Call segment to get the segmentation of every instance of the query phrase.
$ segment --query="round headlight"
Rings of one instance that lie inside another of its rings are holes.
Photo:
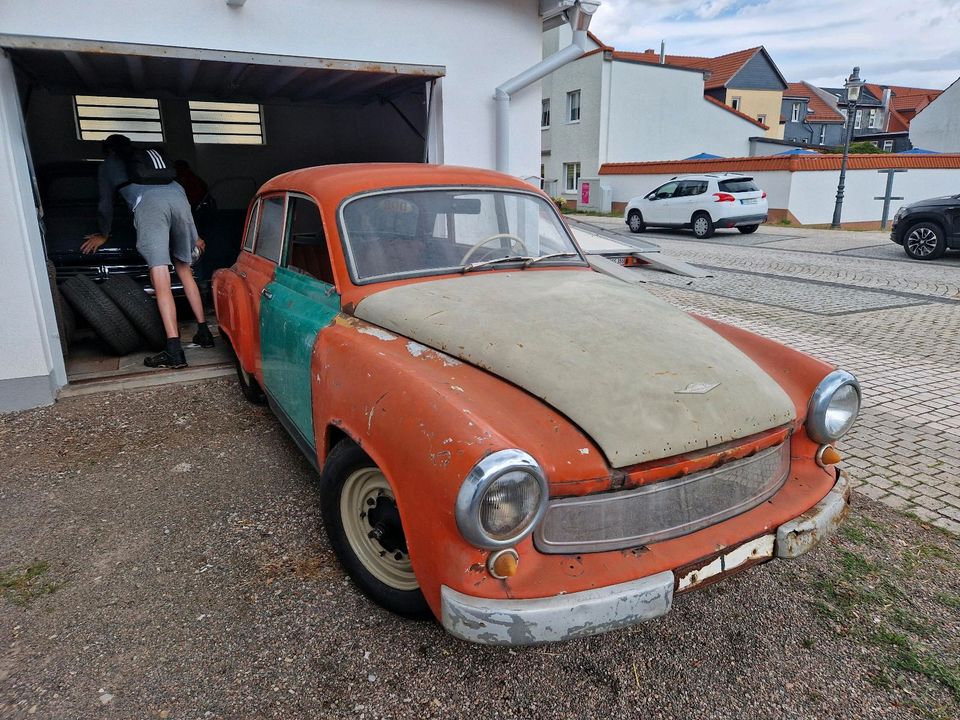
[[[810,401],[806,423],[807,435],[817,442],[829,443],[837,440],[848,432],[858,416],[861,400],[861,391],[858,381],[852,374],[841,370],[835,370],[826,376],[816,389]]]
[[[514,545],[531,532],[545,510],[548,493],[546,478],[536,461],[528,454],[519,450],[512,449],[496,452],[484,458],[471,470],[460,489],[456,505],[456,518],[460,531],[467,540],[478,547],[495,549]]]

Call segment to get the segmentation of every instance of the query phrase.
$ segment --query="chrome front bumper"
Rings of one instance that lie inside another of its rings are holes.
[[[849,512],[851,493],[848,478],[839,474],[834,488],[810,510],[779,527],[774,535],[768,535],[733,549],[679,579],[669,570],[636,580],[590,590],[534,599],[492,599],[469,596],[445,586],[441,588],[441,621],[446,630],[457,637],[470,642],[498,645],[526,645],[567,640],[629,626],[664,615],[671,609],[674,592],[679,582],[681,590],[700,583],[712,575],[723,575],[736,571],[740,565],[773,558],[795,558],[810,550],[839,526]],[[762,555],[758,557],[756,549],[745,555],[741,548],[757,548]]]

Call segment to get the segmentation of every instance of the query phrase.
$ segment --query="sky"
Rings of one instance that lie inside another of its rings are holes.
[[[621,50],[642,51],[651,48],[659,50],[661,39],[666,41],[667,54],[714,56],[750,47],[764,45],[789,83],[804,80],[820,86],[841,86],[855,65],[861,68],[860,76],[868,82],[943,89],[960,77],[960,0],[801,0],[603,0],[590,29],[604,42]]]

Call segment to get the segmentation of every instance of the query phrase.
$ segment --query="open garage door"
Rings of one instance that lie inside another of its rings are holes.
[[[231,264],[239,249],[246,206],[258,187],[271,177],[293,169],[331,163],[390,161],[409,162],[442,162],[440,80],[444,67],[214,51],[198,49],[0,35],[0,46],[8,52],[15,71],[39,197],[38,210],[46,254],[54,260],[60,281],[78,273],[100,280],[112,273],[127,272],[136,261],[129,219],[118,218],[117,242],[128,245],[112,254],[99,252],[95,260],[78,252],[84,235],[96,231],[96,164],[102,156],[100,140],[114,132],[163,148],[169,160],[184,162],[205,188],[197,213],[198,227],[209,249],[197,271],[201,279],[208,278],[216,268]],[[67,362],[70,379],[83,378],[92,365]],[[146,268],[141,262],[129,273],[146,284]],[[127,366],[140,365],[135,357]]]

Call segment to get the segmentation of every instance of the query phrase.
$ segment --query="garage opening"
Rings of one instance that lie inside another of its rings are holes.
[[[284,171],[321,164],[382,161],[441,162],[439,78],[445,73],[441,66],[393,64],[121,44],[0,36],[14,66],[34,178],[35,197],[70,383],[76,385],[149,373],[142,360],[151,351],[149,333],[139,332],[139,341],[119,337],[109,322],[84,321],[93,312],[97,318],[112,309],[77,305],[92,302],[63,284],[80,275],[102,288],[125,313],[123,292],[151,293],[146,266],[136,251],[131,212],[118,196],[110,241],[91,255],[79,251],[85,236],[97,232],[97,168],[102,158],[101,141],[112,133],[124,134],[143,147],[158,148],[178,167],[178,180],[186,189],[206,251],[193,267],[202,288],[207,286],[214,270],[232,264],[240,249],[247,205],[261,184]],[[192,368],[232,367],[232,358],[222,342],[214,350],[185,347]],[[188,342],[193,332],[191,313],[177,301],[182,337]]]

